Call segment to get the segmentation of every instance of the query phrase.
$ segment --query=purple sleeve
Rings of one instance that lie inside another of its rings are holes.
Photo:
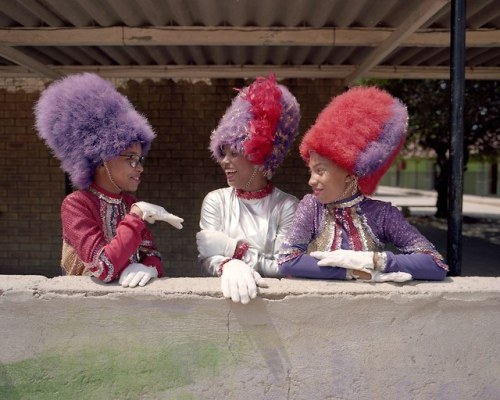
[[[315,278],[318,279],[338,279],[342,280],[346,279],[346,270],[341,268],[321,267],[317,265],[318,260],[307,254],[307,249],[308,245],[314,238],[321,225],[322,217],[322,210],[312,195],[306,195],[301,201],[298,206],[291,226],[281,247],[278,264],[280,273],[285,277]]]
[[[443,280],[446,276],[446,270],[438,266],[432,256],[428,254],[419,253],[407,254],[401,254],[397,255],[391,252],[386,251],[387,260],[385,272],[398,272],[398,271],[410,273],[413,277],[413,279],[422,280]]]
[[[414,279],[423,280],[444,280],[448,269],[441,256],[432,243],[427,240],[417,229],[408,222],[397,208],[387,203],[373,201],[369,203],[382,212],[371,214],[372,219],[371,224],[378,238],[385,243],[392,243],[403,254],[395,254],[389,251],[385,252],[387,258],[386,267],[384,272],[398,272],[398,271],[410,273]]]
[[[304,253],[294,258],[279,265],[280,273],[285,277],[311,278],[320,279],[329,279],[346,280],[346,269],[335,267],[322,267],[318,266],[318,260],[311,256],[305,253],[305,249],[301,249]]]

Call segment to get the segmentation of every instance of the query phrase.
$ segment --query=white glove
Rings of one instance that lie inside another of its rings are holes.
[[[384,282],[389,282],[391,281],[400,283],[403,282],[409,281],[413,279],[412,275],[408,273],[399,271],[399,272],[382,273],[375,271],[372,275],[372,281],[375,282],[379,283]]]
[[[156,268],[148,266],[138,263],[132,263],[125,268],[122,272],[119,279],[119,283],[124,287],[128,287],[145,286],[150,280],[158,277],[158,273]]]
[[[257,287],[268,287],[268,285],[258,272],[255,271],[242,261],[237,259],[233,259],[224,264],[221,279],[221,287],[224,298],[228,299],[231,298],[233,302],[245,304],[249,303],[250,299],[256,298],[257,294]]]
[[[226,257],[233,257],[237,244],[237,240],[230,237],[223,233],[224,232],[209,230],[202,230],[196,234],[196,239],[198,251],[202,257],[210,257],[216,255],[222,255]]]
[[[141,201],[133,204],[133,205],[137,206],[143,213],[142,219],[152,224],[153,223],[158,220],[167,222],[173,226],[178,229],[182,229],[184,227],[182,225],[183,219],[172,214],[166,211],[163,207],[152,204],[145,202]]]
[[[338,249],[340,250],[328,251],[323,252],[321,251],[312,252],[310,255],[315,258],[319,259],[318,264],[320,266],[340,267],[343,268],[357,270],[361,270],[367,272],[374,269],[374,265],[373,258],[374,254],[373,252],[348,250]]]

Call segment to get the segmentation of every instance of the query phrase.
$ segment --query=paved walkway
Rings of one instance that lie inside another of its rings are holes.
[[[410,211],[412,215],[434,215],[436,209],[435,207],[437,195],[436,191],[429,191],[406,188],[400,188],[384,186],[380,186],[373,197],[381,200],[388,201],[397,206],[410,206]],[[483,218],[500,218],[500,197],[488,197],[469,195],[464,195],[463,202],[463,212],[464,216]]]
[[[500,198],[464,195],[463,202],[463,214],[462,261],[461,276],[500,276]],[[409,219],[436,247],[446,258],[447,252],[447,221],[433,217],[435,212],[436,192],[404,188],[380,186],[372,198],[390,202],[398,207],[409,206],[410,215]]]

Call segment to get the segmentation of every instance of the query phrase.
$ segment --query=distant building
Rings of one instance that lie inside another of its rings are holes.
[[[426,190],[434,190],[435,157],[427,156],[421,157],[413,157],[396,160],[381,181],[380,185],[411,188]],[[500,197],[500,176],[499,171],[500,157],[500,156],[486,158],[478,156],[471,156],[468,163],[464,176],[464,194]]]

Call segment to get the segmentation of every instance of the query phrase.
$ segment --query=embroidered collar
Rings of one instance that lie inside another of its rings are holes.
[[[274,186],[270,180],[264,188],[257,191],[244,191],[240,189],[236,189],[236,196],[242,199],[248,200],[252,200],[261,199],[271,194],[273,190]]]
[[[329,210],[331,210],[341,208],[347,208],[352,207],[358,204],[363,200],[365,199],[364,195],[360,192],[359,192],[355,194],[355,195],[337,202],[327,204],[328,211]]]
[[[99,199],[104,201],[110,204],[121,204],[122,200],[122,194],[115,194],[111,193],[100,187],[94,183],[90,186],[89,191],[98,197]]]

